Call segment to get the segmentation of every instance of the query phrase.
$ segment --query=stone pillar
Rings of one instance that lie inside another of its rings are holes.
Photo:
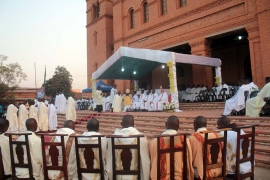
[[[211,88],[212,86],[213,88],[213,76],[212,67],[203,66],[197,65],[192,65],[193,80],[193,84],[197,85],[198,84],[202,84],[206,85]],[[189,43],[191,47],[191,54],[193,55],[202,56],[211,57],[211,41],[206,39],[199,39],[201,40],[197,40],[189,42]]]
[[[264,85],[263,66],[262,58],[261,53],[261,48],[260,37],[259,28],[257,24],[253,25],[245,27],[248,33],[249,46],[250,52],[250,57],[252,73],[252,78],[254,83],[260,87],[261,87]]]

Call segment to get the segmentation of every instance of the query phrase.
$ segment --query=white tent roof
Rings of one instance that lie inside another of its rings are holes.
[[[97,79],[130,79],[137,80],[143,77],[149,73],[154,69],[160,65],[168,62],[169,61],[173,60],[177,63],[195,64],[199,65],[215,67],[221,67],[221,60],[216,58],[211,58],[207,57],[190,55],[171,52],[166,51],[143,49],[124,47],[120,47],[112,56],[99,67],[97,71],[92,74],[92,78]],[[124,71],[120,70],[124,67]],[[136,70],[136,74],[132,73]]]

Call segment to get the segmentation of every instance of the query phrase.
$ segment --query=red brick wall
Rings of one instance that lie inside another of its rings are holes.
[[[186,6],[180,8],[177,4],[177,0],[167,0],[167,14],[160,16],[160,0],[147,0],[149,7],[149,22],[143,24],[142,9],[142,0],[112,0],[100,0],[101,4],[106,4],[105,11],[113,14],[113,20],[107,17],[106,20],[100,20],[93,26],[96,28],[88,27],[88,73],[94,72],[93,63],[98,60],[100,66],[105,61],[108,56],[110,51],[107,47],[111,45],[111,39],[113,42],[115,51],[121,46],[127,46],[140,48],[159,49],[164,49],[187,43],[191,44],[195,41],[205,41],[205,39],[225,33],[241,29],[246,29],[249,35],[249,45],[253,80],[261,88],[264,84],[264,77],[269,76],[270,38],[270,0],[205,0],[201,1],[195,0],[188,0]],[[213,77],[211,68],[199,67],[193,66],[193,83],[203,83],[212,86]],[[96,49],[91,42],[92,33],[97,28],[100,35],[107,34],[101,37],[101,40]],[[129,13],[130,8],[133,8],[135,12],[135,28],[130,30]],[[158,73],[155,69],[152,73],[152,78],[153,86],[157,86],[161,82],[155,78]],[[123,90],[130,85],[128,82],[117,80],[118,86]],[[201,55],[206,56],[211,56],[211,50],[203,48],[201,48]],[[97,0],[87,0],[88,8],[90,4]],[[203,78],[197,78],[198,75],[205,74]],[[148,38],[144,41],[137,41],[143,38]],[[196,50],[192,49],[193,53]]]

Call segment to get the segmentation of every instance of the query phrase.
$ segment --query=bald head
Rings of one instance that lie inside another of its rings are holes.
[[[69,128],[73,130],[75,130],[75,123],[71,120],[67,120],[66,122],[65,120],[64,126],[65,128]]]
[[[122,117],[122,121],[121,124],[123,128],[134,127],[134,117],[131,115],[125,115]]]
[[[31,118],[27,119],[25,123],[26,125],[27,130],[30,131],[35,132],[37,129],[37,122],[34,118]]]
[[[88,120],[87,124],[87,128],[89,132],[92,131],[98,132],[99,130],[99,121],[97,119],[93,118],[89,119],[91,120]]]
[[[0,134],[4,133],[8,130],[9,126],[9,121],[8,120],[4,118],[0,118]]]
[[[203,116],[197,116],[194,120],[193,126],[194,124],[194,130],[197,131],[197,129],[204,127],[208,126],[207,125],[207,122],[205,117]]]
[[[178,131],[179,127],[179,121],[178,117],[174,116],[169,116],[171,117],[168,117],[166,124],[166,128],[168,129],[172,129]]]
[[[224,117],[220,117],[217,121],[217,128],[220,129],[228,127],[230,124],[230,119],[226,116],[222,116]]]

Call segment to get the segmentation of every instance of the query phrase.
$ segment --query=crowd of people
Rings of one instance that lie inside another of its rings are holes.
[[[71,120],[76,121],[76,116],[75,103],[74,99],[70,96],[67,101],[65,97],[62,93],[57,94],[55,99],[51,99],[45,100],[44,98],[40,98],[33,100],[26,100],[22,103],[18,105],[13,101],[7,107],[6,117],[10,124],[8,131],[13,133],[18,132],[25,132],[26,128],[25,121],[29,118],[34,118],[38,123],[38,127],[37,131],[53,131],[57,130],[58,125],[57,120],[57,114],[65,114],[66,118]]]
[[[202,116],[198,116],[194,120],[193,124],[195,132],[186,139],[186,143],[187,179],[203,179],[203,157],[204,131],[208,131],[206,118]],[[140,166],[141,179],[147,180],[151,178],[152,180],[159,179],[157,176],[157,139],[154,139],[149,142],[145,136],[140,138],[140,156],[142,163],[137,165],[136,150],[131,150],[131,159],[122,159],[127,156],[122,154],[120,149],[115,156],[117,169],[123,169],[122,161],[130,161],[130,170],[135,170]],[[25,123],[27,132],[30,132],[29,141],[30,150],[34,179],[39,180],[44,179],[43,168],[43,162],[41,140],[35,133],[38,127],[37,121],[33,118],[28,118]],[[61,159],[66,158],[67,160],[68,179],[78,179],[74,138],[69,136],[75,134],[75,124],[72,120],[68,120],[64,123],[64,127],[57,130],[56,134],[68,134],[65,138],[65,148],[68,150],[65,158],[59,150],[59,166],[62,162]],[[98,168],[101,160],[104,166],[104,173],[105,179],[112,179],[113,176],[111,139],[104,137],[101,140],[102,156],[102,160],[98,158],[98,150],[93,150],[95,159],[94,163],[94,167]],[[0,118],[0,144],[2,152],[5,175],[11,175],[10,151],[9,140],[4,134],[8,129],[10,125],[8,119]],[[227,173],[235,173],[236,137],[236,132],[232,131],[227,131],[227,145],[223,148],[231,147],[227,149]],[[122,128],[115,130],[114,135],[123,135],[123,137],[131,135],[142,135],[134,126],[134,119],[132,115],[123,115],[121,124]],[[178,133],[181,121],[175,116],[169,116],[166,122],[166,128],[162,135],[173,135]],[[175,152],[175,179],[182,179],[183,171],[183,156],[182,152]],[[83,133],[84,136],[99,135],[99,120],[92,118],[88,120],[86,127],[88,132]],[[166,179],[170,176],[169,163],[169,155],[165,155],[161,167],[161,176]],[[217,128],[219,129],[238,126],[235,124],[231,124],[229,117],[220,117],[217,122]],[[98,137],[88,137],[86,138],[78,138],[79,144],[98,144]],[[119,138],[114,140],[116,144],[136,144],[136,138]],[[216,168],[206,171],[207,178],[211,178],[219,176],[222,172],[221,168]],[[25,178],[29,177],[29,170],[22,168],[16,168],[16,176],[19,178]],[[62,175],[61,171],[49,171],[48,175],[50,179],[61,179]],[[240,172],[245,173],[251,170],[251,163],[247,162],[240,165]],[[93,174],[83,173],[83,179],[100,179],[100,174],[91,173]],[[79,154],[81,167],[86,167],[86,159],[84,159],[84,149],[80,149]],[[175,145],[180,147],[183,146],[183,136],[175,136]],[[218,135],[215,131],[208,134],[208,138],[217,138],[223,135],[222,129]],[[162,138],[161,147],[167,147],[170,143],[169,138]],[[133,175],[126,176],[118,174],[117,179],[134,179]],[[222,162],[222,145],[218,152],[217,162]],[[51,140],[55,142],[60,142],[60,137],[57,136]],[[24,141],[24,135],[18,137],[18,141]],[[50,158],[46,158],[47,164],[51,164]],[[45,156],[50,156],[49,153]]]

